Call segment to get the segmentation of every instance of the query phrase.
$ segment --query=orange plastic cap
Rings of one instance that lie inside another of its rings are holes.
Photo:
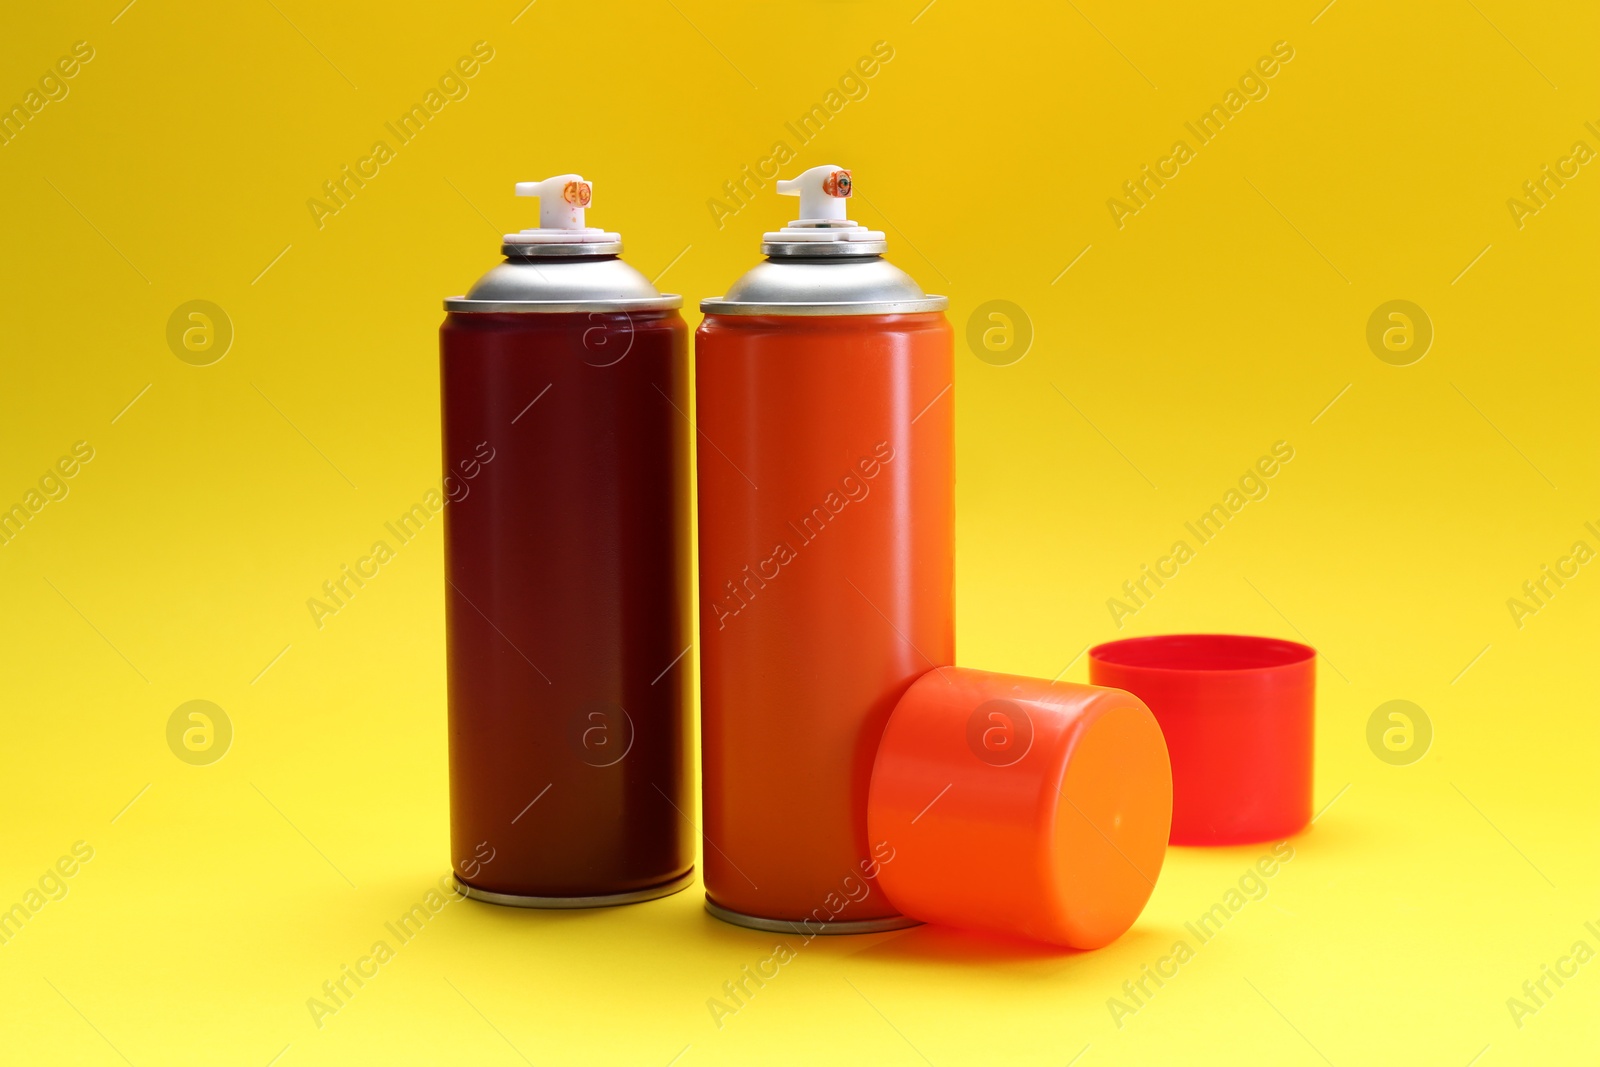
[[[894,848],[878,877],[886,896],[901,912],[915,919],[1087,949],[1105,946],[1126,931],[1143,911],[1164,861],[1172,811],[1172,772],[1162,732],[1144,702],[1121,690],[946,667],[921,676],[900,700],[890,719],[876,757],[868,803],[869,838]]]

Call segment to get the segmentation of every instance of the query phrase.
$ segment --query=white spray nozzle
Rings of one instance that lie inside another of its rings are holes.
[[[847,207],[852,191],[851,171],[834,165],[823,165],[808,169],[792,179],[780,180],[777,184],[778,194],[800,197],[799,217],[781,230],[764,233],[763,243],[793,246],[823,243],[843,243],[861,246],[860,254],[876,254],[882,250],[864,247],[868,245],[882,246],[885,234],[856,224],[848,218]]]
[[[585,230],[585,210],[592,200],[592,185],[577,174],[563,174],[537,182],[520,182],[516,184],[516,195],[537,197],[540,202],[540,229]]]
[[[536,182],[517,182],[515,188],[517,196],[530,196],[539,198],[539,228],[523,229],[520,233],[506,235],[506,245],[543,245],[610,244],[621,241],[619,234],[585,226],[585,210],[592,201],[592,184],[577,174],[562,174]]]
[[[823,165],[808,169],[794,179],[780,180],[777,184],[777,193],[800,197],[799,218],[804,221],[821,220],[845,220],[847,216],[845,200],[851,196],[851,171],[832,165]]]

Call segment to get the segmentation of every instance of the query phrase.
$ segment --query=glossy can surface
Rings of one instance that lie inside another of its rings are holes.
[[[646,898],[662,887],[681,888],[692,868],[691,667],[689,464],[689,388],[685,325],[677,311],[449,315],[441,330],[441,382],[446,482],[445,536],[452,860],[458,881],[496,902],[562,906]]]
[[[890,712],[913,679],[953,660],[953,358],[951,329],[940,312],[902,315],[707,315],[696,342],[705,882],[709,903],[742,917],[841,924],[897,917],[874,881],[883,864],[894,862],[892,845],[867,838],[866,803],[874,755]]]

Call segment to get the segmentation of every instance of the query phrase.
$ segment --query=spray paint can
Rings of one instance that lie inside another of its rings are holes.
[[[887,239],[845,217],[852,182],[848,170],[822,165],[777,185],[780,193],[800,196],[800,220],[763,238],[764,260],[721,297],[704,300],[696,339],[704,863],[708,911],[728,921],[761,929],[838,933],[875,931],[909,925],[874,885],[878,870],[893,859],[893,842],[868,840],[865,802],[876,749],[891,710],[915,678],[954,661],[953,578],[953,342],[944,297],[926,295],[910,277],[883,259]]]
[[[620,236],[583,225],[593,187],[576,174],[516,186],[540,200],[540,227],[505,236],[504,259],[464,296],[448,299],[441,334],[451,845],[455,878],[465,894],[489,902],[530,907],[589,907],[651,899],[683,889],[692,879],[691,665],[689,465],[692,448],[686,334],[678,295],[663,295],[620,258]]]

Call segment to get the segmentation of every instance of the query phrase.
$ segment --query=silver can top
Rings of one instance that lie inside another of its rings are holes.
[[[484,275],[465,295],[445,299],[446,311],[469,313],[551,313],[670,310],[682,307],[681,295],[661,293],[641,273],[618,258],[623,247],[619,234],[584,226],[586,209],[592,201],[592,184],[573,173],[535,182],[517,183],[516,195],[540,198],[540,227],[506,235],[500,251],[507,259]]]
[[[926,294],[909,275],[881,258],[888,245],[884,234],[859,225],[844,216],[853,185],[849,170],[825,164],[778,183],[779,194],[800,196],[800,218],[778,231],[764,233],[761,251],[769,258],[744,274],[724,296],[701,300],[700,309],[710,315],[797,315],[810,316],[902,314],[945,311],[948,297]]]

